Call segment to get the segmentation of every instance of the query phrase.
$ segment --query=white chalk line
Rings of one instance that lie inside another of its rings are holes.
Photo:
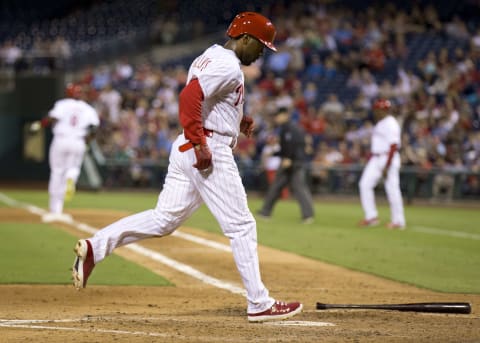
[[[87,332],[94,333],[108,333],[113,334],[134,335],[148,336],[159,337],[172,337],[172,335],[162,333],[148,332],[136,331],[114,330],[110,329],[80,328],[73,327],[55,326],[32,325],[22,324],[8,324],[0,323],[0,327],[16,328],[35,329],[51,330],[64,331]]]
[[[285,321],[269,322],[265,322],[264,325],[281,326],[293,326],[310,327],[314,326],[321,327],[331,326],[335,326],[335,324],[327,322],[323,322],[303,321],[295,321],[291,320],[293,321]]]
[[[90,321],[90,318],[80,318],[82,319],[40,320],[18,320],[0,319],[0,327],[15,328],[40,329],[54,330],[73,331],[81,332],[104,333],[126,334],[133,335],[154,336],[167,337],[169,336],[165,334],[144,332],[140,331],[110,330],[111,329],[95,329],[89,328],[89,329],[73,327],[58,326],[44,325],[36,325],[39,324],[47,324],[51,323],[55,324],[60,323],[75,323],[86,322]]]
[[[181,232],[177,230],[172,235],[186,240],[216,249],[222,251],[228,252],[232,252],[231,247],[227,245],[206,239],[196,236],[183,232]]]
[[[171,337],[172,335],[163,333],[136,331],[106,329],[84,328],[46,325],[46,324],[71,323],[114,322],[119,318],[117,317],[100,317],[90,316],[88,317],[73,319],[55,319],[45,320],[39,319],[21,320],[17,319],[13,320],[7,319],[0,319],[0,327],[16,328],[62,330],[67,331],[89,332],[96,333],[109,333],[129,335],[158,336],[156,337]],[[293,321],[286,320],[282,321],[264,322],[258,324],[273,326],[286,326],[309,327],[327,327],[336,326],[335,324],[327,322],[305,321]],[[168,319],[151,317],[143,317],[139,318],[130,316],[126,317],[121,316],[121,320],[144,321],[152,322],[156,321],[169,321],[184,322],[190,320],[185,320],[169,318]],[[212,336],[207,339],[211,340]]]
[[[469,233],[465,232],[457,231],[444,230],[435,228],[419,226],[413,226],[412,229],[414,231],[430,234],[448,236],[458,238],[471,239],[476,240],[480,240],[480,235],[478,234]]]

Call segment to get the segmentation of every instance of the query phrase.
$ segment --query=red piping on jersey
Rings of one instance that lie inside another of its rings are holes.
[[[203,129],[202,114],[202,102],[204,99],[204,95],[199,83],[198,79],[193,79],[182,90],[179,95],[179,119],[181,124],[184,129],[184,134],[187,139],[195,145],[198,144],[206,144],[205,134]]]

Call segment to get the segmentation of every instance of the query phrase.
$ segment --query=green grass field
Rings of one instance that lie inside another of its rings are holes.
[[[261,244],[360,271],[438,291],[461,293],[480,293],[480,211],[476,209],[465,209],[449,207],[406,206],[408,228],[404,231],[391,231],[381,227],[362,229],[354,225],[362,216],[360,204],[355,202],[347,203],[321,201],[315,204],[316,219],[314,224],[301,225],[298,204],[293,201],[282,201],[277,204],[271,220],[258,220],[258,239]],[[0,250],[1,283],[69,283],[65,280],[65,262],[72,259],[71,246],[74,238],[47,225],[22,225],[21,229],[14,223],[2,223],[0,227],[0,240],[11,242],[10,248]],[[68,207],[77,208],[117,209],[135,212],[154,207],[158,193],[105,192],[95,193],[79,192]],[[160,285],[168,282],[155,275],[114,255],[98,265],[104,270],[91,277],[92,283],[103,284],[131,284],[131,280],[135,280],[135,284]],[[204,205],[184,224],[222,235],[221,230]],[[40,191],[0,191],[10,198],[45,208],[48,201],[48,193]],[[382,222],[388,221],[389,208],[382,204],[379,209]],[[261,199],[251,198],[249,202],[253,214],[261,205]],[[32,264],[24,255],[34,255],[32,251],[43,255]],[[46,269],[45,264],[52,270],[61,270],[62,274],[38,272]]]

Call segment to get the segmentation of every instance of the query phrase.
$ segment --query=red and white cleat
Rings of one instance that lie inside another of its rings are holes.
[[[278,301],[274,301],[276,302],[268,309],[262,312],[253,314],[249,313],[247,314],[249,322],[261,322],[270,321],[283,320],[292,317],[297,314],[301,312],[303,308],[302,304],[298,302],[287,303]]]
[[[378,218],[373,218],[371,219],[365,219],[361,220],[358,224],[358,226],[363,227],[369,227],[378,226],[380,222],[379,222]]]
[[[73,283],[76,289],[79,290],[86,287],[87,281],[95,265],[94,261],[93,250],[91,244],[88,240],[81,239],[77,243],[74,249],[76,255],[73,266],[72,271],[72,275]]]

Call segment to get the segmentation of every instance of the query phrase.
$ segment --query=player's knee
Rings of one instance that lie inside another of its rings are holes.
[[[250,215],[238,220],[220,223],[225,236],[231,239],[240,236],[244,236],[248,234],[256,229],[256,224],[255,220],[251,214]]]
[[[155,224],[158,228],[158,231],[162,233],[162,235],[166,235],[170,234],[176,230],[182,223],[182,219],[178,216],[172,215],[167,212],[160,212],[156,210],[152,210],[151,213],[152,219]]]
[[[360,190],[365,190],[370,188],[370,187],[369,183],[367,179],[362,177],[358,183],[358,186]]]

